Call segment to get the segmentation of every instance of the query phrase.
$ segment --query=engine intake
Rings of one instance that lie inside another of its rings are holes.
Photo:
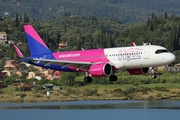
[[[150,68],[135,68],[131,69],[128,69],[128,72],[132,75],[140,75],[148,73],[149,69]]]
[[[110,76],[112,72],[112,68],[110,64],[108,63],[101,63],[99,64],[91,65],[90,68],[90,74],[94,77],[99,77]]]

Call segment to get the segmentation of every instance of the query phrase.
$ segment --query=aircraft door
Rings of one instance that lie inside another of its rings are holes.
[[[150,47],[146,47],[144,50],[144,59],[149,59],[149,55]]]

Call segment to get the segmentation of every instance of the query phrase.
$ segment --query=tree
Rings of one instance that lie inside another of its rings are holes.
[[[26,12],[24,12],[24,23],[27,23],[28,22]]]
[[[20,13],[20,22],[22,22],[22,15]]]
[[[14,59],[17,59],[18,57],[17,52],[15,50],[13,54]]]
[[[94,42],[95,42],[98,48],[102,47],[102,42],[104,42],[100,40],[102,40],[101,37],[102,36],[100,31],[96,31],[94,34],[93,39],[94,37]]]
[[[148,16],[148,20],[146,21],[146,25],[148,28],[150,24],[150,20]]]
[[[78,34],[82,33],[80,31],[80,28],[78,26],[74,31],[74,33]]]
[[[75,72],[63,72],[62,75],[60,82],[60,85],[65,86],[69,86],[70,87],[74,85],[75,83],[75,81],[74,80],[76,76],[77,76]]]
[[[15,26],[19,27],[19,23],[18,12],[16,12],[15,25]]]
[[[81,48],[80,38],[77,38],[77,50],[80,50]]]
[[[151,18],[152,21],[154,18],[154,13],[153,11]]]
[[[103,43],[103,39],[104,35],[103,30],[101,30],[101,34],[100,41],[100,46],[104,47]]]
[[[34,24],[35,20],[33,16],[33,21],[32,21]]]
[[[66,28],[66,24],[65,22],[64,29],[65,34],[67,32]]]
[[[153,31],[157,28],[158,20],[156,16],[154,16],[153,19]]]
[[[89,35],[89,42],[90,46],[89,44],[89,49],[93,49],[92,43],[93,41],[92,35]]]
[[[8,77],[4,80],[3,85],[11,85],[11,84],[16,82],[13,77],[14,76],[6,76]]]
[[[29,22],[29,17],[27,16],[26,20],[27,18],[27,22]]]
[[[23,102],[23,98],[27,96],[27,95],[23,93],[24,94],[20,94],[20,96]]]
[[[165,19],[167,19],[167,12],[165,12],[164,20]]]

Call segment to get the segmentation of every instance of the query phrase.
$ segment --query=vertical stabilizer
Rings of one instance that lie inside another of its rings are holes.
[[[24,27],[26,35],[28,42],[29,47],[31,55],[32,56],[47,54],[52,53],[52,51],[50,51],[43,41],[31,25],[24,25]]]

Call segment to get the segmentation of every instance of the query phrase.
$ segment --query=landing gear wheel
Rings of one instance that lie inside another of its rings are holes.
[[[84,80],[85,83],[91,83],[92,82],[92,78],[88,76],[89,77],[85,77]]]
[[[157,76],[157,74],[156,76],[155,74],[151,76],[153,79],[158,77]]]
[[[109,78],[110,81],[117,81],[117,76],[115,75],[111,75]]]
[[[155,73],[156,71],[154,67],[153,66],[151,71],[152,73],[151,77],[154,78],[152,79],[157,78],[157,75]]]

